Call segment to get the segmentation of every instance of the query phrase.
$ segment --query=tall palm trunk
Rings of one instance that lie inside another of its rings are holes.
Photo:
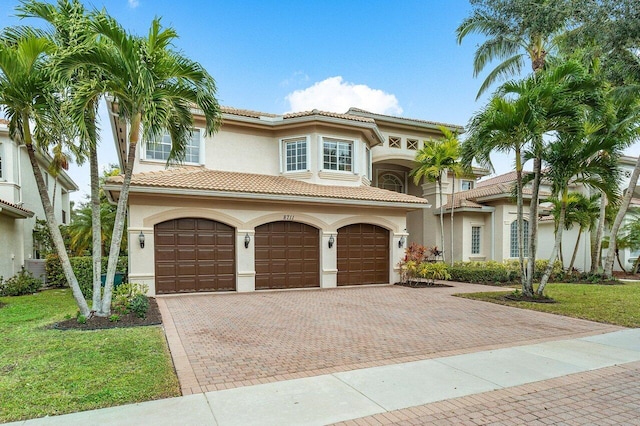
[[[453,174],[452,181],[453,182],[451,192],[452,198],[451,196],[450,228],[450,263],[452,267],[454,262],[454,257],[453,252],[454,246],[453,242],[454,238],[454,204],[455,178],[455,174]]]
[[[24,139],[32,169],[50,233],[66,279],[72,289],[72,293],[80,310],[80,313],[86,317],[90,316],[90,310],[82,293],[68,256],[64,243],[48,194],[40,168],[37,161],[36,156],[32,142],[32,138],[29,123],[29,115],[23,114],[22,118]]]
[[[129,138],[129,143],[127,160],[125,167],[124,179],[119,197],[115,218],[109,255],[105,286],[103,295],[102,308],[98,315],[107,316],[110,314],[110,309],[113,285],[119,254],[119,250],[125,225],[130,183],[132,177],[137,145],[140,135],[141,113],[137,113],[132,117]]]
[[[553,270],[554,264],[557,258],[560,245],[562,239],[565,221],[567,198],[567,192],[565,189],[565,193],[562,195],[560,215],[557,234],[556,234],[554,246],[547,266],[542,276],[540,284],[537,290],[537,294],[541,296],[544,294],[544,290]]]
[[[516,189],[517,211],[517,235],[518,253],[521,281],[523,294],[529,297],[533,297],[533,288],[527,286],[526,274],[524,258],[524,222],[523,199],[523,179],[522,174],[523,168],[522,163],[521,152],[519,148],[515,149],[516,175]]]
[[[92,259],[93,281],[93,296],[92,305],[94,310],[101,311],[102,294],[101,283],[101,268],[102,246],[100,205],[97,148],[94,143],[90,143],[90,174],[91,196],[92,237]]]
[[[609,246],[605,263],[604,273],[607,278],[612,278],[613,272],[613,262],[617,246],[616,243],[616,237],[625,215],[630,204],[631,199],[634,193],[640,173],[640,155],[636,162],[636,164],[631,176],[629,186],[623,199],[622,203],[611,228]]]
[[[573,271],[573,268],[577,254],[582,233],[583,233],[584,229],[581,225],[579,232],[574,248],[572,256],[569,267],[569,272]]]
[[[532,185],[532,195],[530,204],[529,219],[530,219],[529,224],[528,259],[527,268],[527,288],[533,290],[533,280],[535,272],[535,265],[537,245],[538,212],[539,190],[541,178],[541,169],[542,161],[539,154],[534,158],[533,167],[534,178]]]
[[[439,191],[440,213],[440,229],[441,245],[441,249],[443,261],[445,261],[445,252],[444,231],[444,222],[443,217],[444,213],[443,206],[443,198],[442,177],[442,173],[438,180]]]
[[[601,265],[601,261],[602,241],[604,233],[605,221],[605,216],[607,200],[605,193],[601,191],[601,200],[598,224],[595,240],[592,247],[591,260],[591,265],[590,272],[594,274],[599,272]]]

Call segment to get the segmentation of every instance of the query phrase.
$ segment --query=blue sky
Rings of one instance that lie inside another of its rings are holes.
[[[255,1],[245,0],[223,1],[115,0],[102,2],[98,0],[85,4],[99,8],[105,7],[126,29],[144,35],[152,19],[159,15],[164,25],[175,27],[180,37],[174,46],[202,64],[216,78],[219,100],[222,105],[273,113],[312,109],[344,112],[351,106],[388,114],[455,124],[466,125],[472,115],[484,105],[485,97],[476,102],[475,97],[483,77],[473,78],[472,65],[474,51],[481,38],[468,37],[461,46],[456,43],[455,29],[471,11],[468,0],[392,0]],[[115,151],[110,131],[102,133],[100,164],[115,162]],[[13,17],[16,0],[0,0],[0,26],[10,25],[19,22]],[[69,172],[81,187],[81,192],[88,192],[88,171],[75,168]],[[497,156],[494,162],[498,174],[511,170],[511,159]],[[628,154],[638,155],[640,148],[637,144]],[[81,194],[75,194],[74,199],[81,199]],[[103,128],[110,130],[105,120]]]

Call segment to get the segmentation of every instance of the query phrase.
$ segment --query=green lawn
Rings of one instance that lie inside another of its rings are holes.
[[[0,423],[49,415],[54,415],[180,395],[179,386],[162,329],[158,326],[92,331],[62,331],[49,328],[50,324],[64,319],[65,315],[75,315],[77,309],[69,290],[51,290],[28,296],[0,298],[0,323]]]
[[[553,304],[521,302],[508,301],[501,298],[505,293],[488,292],[484,293],[457,294],[458,296],[477,300],[486,301],[521,308],[551,313],[628,327],[640,327],[640,282],[617,285],[563,284],[549,284],[546,288],[546,294],[558,302]]]

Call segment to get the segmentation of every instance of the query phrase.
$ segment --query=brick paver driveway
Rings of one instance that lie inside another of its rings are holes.
[[[396,286],[375,286],[325,290],[260,292],[240,294],[190,295],[158,298],[172,354],[184,394],[224,389],[234,387],[303,377],[490,349],[520,344],[609,332],[620,328],[597,323],[470,300],[450,296],[454,293],[497,290],[493,287],[455,283],[453,288],[408,288]]]

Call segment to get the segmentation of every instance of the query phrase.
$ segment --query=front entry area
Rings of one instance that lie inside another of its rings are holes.
[[[236,289],[235,264],[235,230],[231,226],[211,220],[199,218],[181,218],[158,223],[154,228],[155,256],[155,271],[156,293],[163,294],[190,292],[231,291]]]
[[[389,284],[389,231],[382,227],[370,224],[361,223],[349,225],[338,229],[337,236],[337,286],[368,284]]]
[[[307,288],[320,286],[320,255],[319,230],[312,226],[298,222],[278,221],[261,225],[255,228],[255,289]]]

